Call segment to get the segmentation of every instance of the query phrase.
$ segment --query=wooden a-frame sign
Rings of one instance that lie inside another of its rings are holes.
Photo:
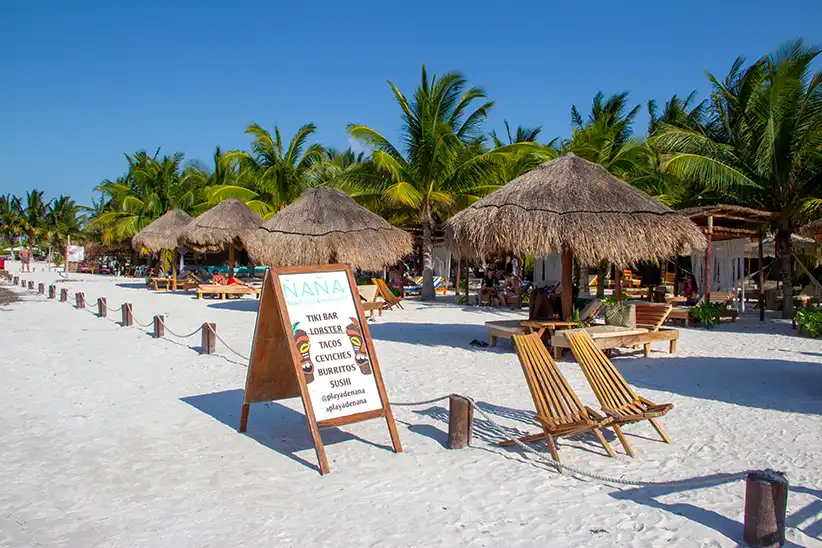
[[[266,272],[261,293],[243,401],[239,432],[245,432],[251,403],[301,397],[322,475],[330,471],[319,430],[381,417],[386,420],[394,451],[401,452],[402,448],[385,389],[379,365],[352,272],[345,264],[271,268]]]

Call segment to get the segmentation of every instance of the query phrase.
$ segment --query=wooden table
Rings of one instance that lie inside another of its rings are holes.
[[[552,337],[557,329],[566,329],[576,326],[576,322],[552,320],[525,320],[520,322],[520,325],[525,328],[528,333],[538,333],[541,339],[547,330],[549,337]]]

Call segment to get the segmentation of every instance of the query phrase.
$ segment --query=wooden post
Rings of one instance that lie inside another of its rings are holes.
[[[617,298],[617,302],[622,302],[622,273],[618,265],[614,264],[614,268],[615,276],[614,274],[615,286],[615,294]]]
[[[14,275],[12,283],[14,285],[18,285],[19,281],[19,277]]]
[[[34,289],[34,282],[32,281],[28,281],[27,287],[28,289],[33,291]]]
[[[132,311],[132,305],[129,303],[123,303],[121,308],[122,316],[122,326],[127,327],[132,326],[133,322]]]
[[[764,323],[765,319],[765,253],[762,247],[762,242],[765,238],[765,233],[760,230],[759,233],[759,245],[757,246],[759,249],[759,321]]]
[[[56,286],[52,285],[49,285],[48,298],[50,299],[54,299],[56,295]]]
[[[709,215],[707,218],[707,246],[705,254],[704,286],[705,302],[709,302],[710,298],[711,288],[712,252],[713,217]]]
[[[679,296],[680,272],[680,256],[677,254],[675,261],[674,285],[673,296]]]
[[[216,351],[216,323],[206,323],[202,324],[201,333],[201,345],[200,354],[214,354]]]
[[[76,304],[76,308],[80,309],[84,309],[85,307],[85,298],[84,293],[78,291],[75,295]]]
[[[461,265],[462,261],[458,259],[456,277],[455,289],[456,297],[459,298],[460,294],[461,271]]]
[[[67,302],[68,292],[69,291],[65,288],[61,288],[60,295],[60,302]]]
[[[106,298],[102,297],[100,297],[97,302],[98,308],[98,317],[106,317],[107,315],[107,305]]]
[[[154,338],[164,338],[164,315],[155,315],[153,319],[153,332]]]
[[[749,546],[759,548],[774,548],[782,546],[785,542],[785,523],[789,482],[783,473],[770,470],[748,472],[745,498],[743,540]]]
[[[449,416],[448,449],[461,449],[469,445],[471,441],[473,414],[473,407],[471,401],[461,396],[453,395],[449,397]]]
[[[573,265],[573,253],[565,247],[562,252],[562,274],[561,285],[562,291],[561,295],[562,317],[562,321],[570,321],[573,314],[573,291],[572,287]]]
[[[234,276],[234,271],[235,253],[234,242],[229,243],[228,251],[229,259],[228,257],[229,265],[229,278]]]
[[[241,411],[241,416],[239,425],[238,430],[239,433],[243,433],[246,432],[250,409],[250,404],[246,403],[243,403]]]
[[[38,284],[38,294],[44,294],[45,292],[45,284],[41,282],[41,283]]]
[[[176,247],[173,252],[172,263],[172,291],[177,291],[177,269],[178,253]]]

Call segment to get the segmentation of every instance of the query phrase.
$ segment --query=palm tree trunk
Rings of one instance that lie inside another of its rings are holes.
[[[423,277],[422,300],[435,300],[435,293],[433,281],[433,269],[432,256],[433,252],[432,229],[432,221],[428,220],[423,220],[423,241],[422,245],[423,265]]]
[[[791,231],[781,229],[776,231],[775,237],[780,274],[783,287],[782,319],[792,319],[795,311],[793,303],[792,258],[792,252]]]

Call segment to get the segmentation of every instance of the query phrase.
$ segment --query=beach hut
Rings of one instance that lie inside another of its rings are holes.
[[[255,230],[241,237],[248,253],[255,262],[272,266],[289,266],[340,263],[348,264],[353,268],[375,271],[397,262],[412,251],[412,240],[408,233],[393,226],[381,217],[361,206],[345,193],[336,189],[323,186],[307,190],[297,201],[282,210]]]
[[[560,252],[562,259],[562,295],[563,319],[570,319],[572,311],[572,300],[564,297],[572,293],[573,259],[591,267],[606,259],[621,268],[653,257],[668,257],[694,249],[704,249],[707,241],[695,224],[640,190],[616,178],[601,166],[569,153],[544,164],[521,176],[457,214],[449,221],[446,228],[451,245],[459,256],[479,259],[507,254],[545,256]]]
[[[183,231],[193,219],[187,213],[180,209],[172,209],[145,227],[132,238],[132,247],[139,252],[158,252],[165,249],[175,250],[172,262],[172,289],[176,290],[177,258],[177,250],[179,237]]]
[[[235,247],[242,246],[240,237],[243,233],[258,228],[262,222],[260,216],[249,208],[246,204],[237,199],[230,198],[224,200],[199,216],[191,222],[181,234],[180,243],[199,252],[218,252],[228,247],[229,277],[234,276]]]

